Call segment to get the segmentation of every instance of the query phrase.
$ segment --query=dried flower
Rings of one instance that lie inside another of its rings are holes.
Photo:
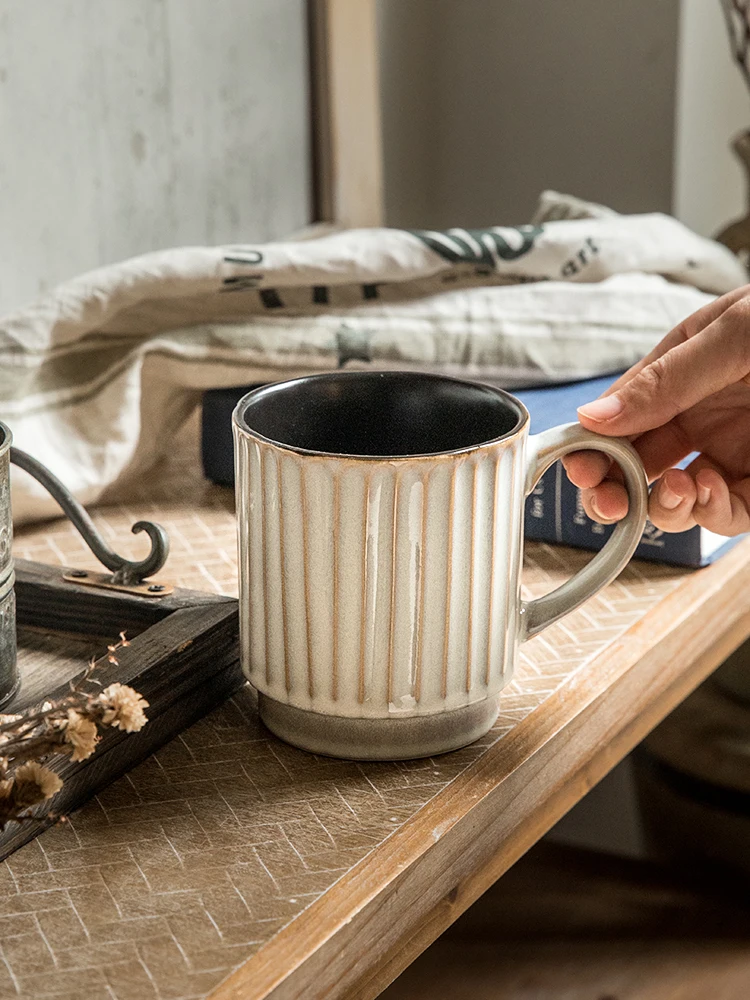
[[[12,776],[0,781],[0,826],[4,826],[9,820],[21,820],[28,809],[43,802],[56,794],[64,784],[59,776],[36,761],[28,761],[18,767]]]
[[[50,798],[59,791],[63,784],[59,776],[49,769],[43,766],[37,761],[28,761],[17,768],[13,775],[12,780],[15,786],[15,797],[19,804],[33,805]]]
[[[90,719],[85,717],[78,711],[74,709],[68,709],[67,720],[62,723],[65,734],[65,741],[72,746],[71,760],[76,761],[86,760],[93,753],[99,740],[96,723]]]
[[[137,692],[131,687],[118,683],[113,683],[103,690],[96,699],[97,703],[103,706],[104,712],[101,720],[103,724],[122,729],[127,732],[136,732],[141,730],[148,720],[143,711],[148,706],[148,702]]]

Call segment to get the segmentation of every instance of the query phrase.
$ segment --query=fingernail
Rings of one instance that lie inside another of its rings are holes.
[[[620,414],[623,409],[623,404],[617,393],[594,401],[579,408],[577,412],[585,417],[598,422],[603,422],[612,419]]]
[[[658,500],[661,506],[668,510],[672,510],[679,506],[684,498],[675,492],[664,481],[660,487]]]
[[[707,505],[711,498],[711,489],[696,482],[697,490],[697,500],[698,504],[703,506]]]

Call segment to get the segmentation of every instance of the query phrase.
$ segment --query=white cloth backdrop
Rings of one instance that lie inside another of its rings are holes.
[[[184,248],[148,254],[91,272],[64,284],[39,301],[0,320],[0,417],[11,427],[16,444],[46,464],[85,503],[96,503],[106,488],[110,500],[127,491],[128,483],[149,475],[207,388],[273,380],[343,367],[424,369],[488,380],[509,388],[597,376],[624,369],[643,355],[675,324],[712,298],[747,281],[742,265],[724,248],[663,215],[620,216],[608,209],[546,191],[533,221],[527,226],[437,232],[382,229],[345,231],[313,240],[230,247]],[[57,513],[55,502],[24,473],[13,475],[13,503],[16,523]]]

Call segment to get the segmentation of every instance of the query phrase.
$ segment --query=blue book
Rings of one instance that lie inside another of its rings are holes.
[[[586,515],[581,502],[578,489],[569,481],[560,463],[556,463],[544,475],[526,502],[525,538],[594,550],[601,549],[614,527],[597,524]],[[700,567],[710,564],[735,544],[740,538],[726,538],[697,526],[682,533],[664,533],[648,522],[635,554],[637,558],[690,567]],[[556,386],[517,391],[513,393],[526,405],[531,417],[531,433],[538,433],[557,425],[577,420],[576,411],[579,406],[596,398],[610,385],[616,376],[601,378]],[[680,464],[688,465],[690,457]]]

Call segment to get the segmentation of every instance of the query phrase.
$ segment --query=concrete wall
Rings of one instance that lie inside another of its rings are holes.
[[[307,42],[304,0],[56,0],[42,4],[0,0],[0,312],[20,305],[62,280],[102,264],[156,248],[193,243],[245,242],[277,237],[310,222],[310,177]]]
[[[672,197],[674,116],[679,0],[565,0],[380,0],[381,52],[388,222],[397,225],[472,225],[527,221],[541,189],[551,187],[603,202],[625,212],[670,210]]]

